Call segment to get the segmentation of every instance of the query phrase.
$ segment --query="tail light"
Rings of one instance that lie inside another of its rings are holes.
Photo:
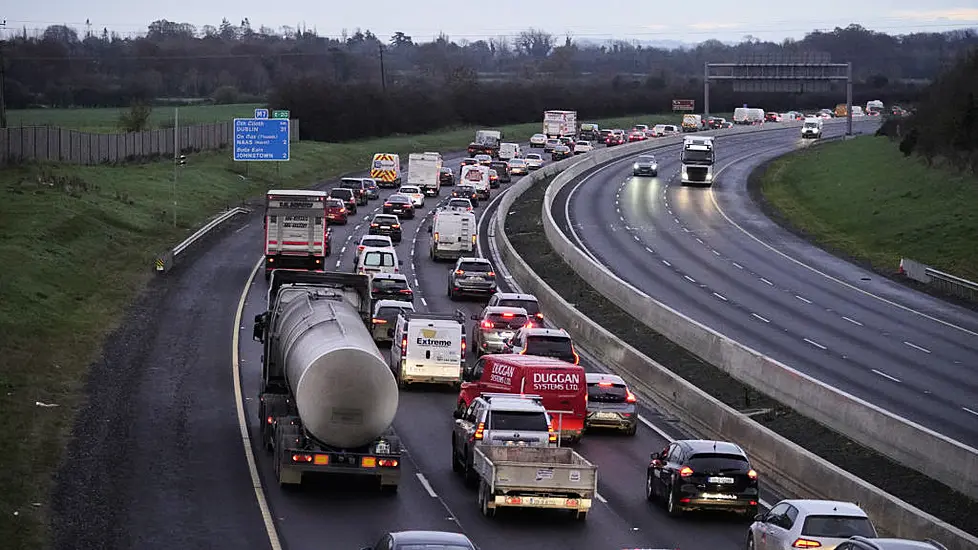
[[[313,456],[308,454],[292,454],[292,461],[298,463],[308,463],[313,461]]]
[[[821,543],[817,541],[801,538],[796,539],[792,545],[793,548],[816,548],[821,547]]]
[[[484,432],[485,426],[484,422],[480,422],[478,425],[473,437],[474,439],[478,440],[482,440],[484,436]]]
[[[491,271],[487,273],[487,277],[492,278],[496,277],[495,276],[495,273],[492,271]]]
[[[402,294],[413,294],[413,291],[410,289],[401,289],[399,292]]]
[[[458,270],[455,270],[454,274],[460,276],[464,274],[464,271],[460,269],[456,269]]]
[[[433,240],[437,242],[439,238],[439,232],[434,232],[433,235]]]
[[[629,390],[625,390],[627,391],[626,402],[629,403],[636,403],[637,401],[637,397]]]
[[[386,207],[391,207],[394,205],[390,202],[385,202],[384,205]]]
[[[747,474],[750,480],[757,480],[758,475],[756,471],[752,469],[750,470],[749,470]]]
[[[551,420],[548,424],[548,442],[554,443],[557,442],[557,435],[553,428],[552,422]]]
[[[466,359],[467,343],[465,335],[463,334],[461,338],[461,358],[463,362]]]
[[[680,476],[684,478],[690,477],[693,473],[693,469],[688,466],[683,466],[680,470]]]
[[[363,245],[358,245],[358,250],[361,251],[365,249],[365,246]]]
[[[383,319],[375,318],[371,320],[373,324],[387,324],[387,320]]]
[[[401,354],[402,358],[407,356],[407,339],[406,337],[402,337],[401,344]]]
[[[599,382],[597,385],[600,387],[612,387],[613,385],[613,383],[609,382]]]
[[[484,320],[481,324],[481,327],[485,329],[490,329],[494,328],[494,325],[492,321],[488,320]]]
[[[575,365],[579,365],[580,361],[580,357],[578,353],[575,351],[573,351],[574,363]]]
[[[511,313],[504,313],[503,312],[502,317],[506,318],[510,318],[514,317],[515,314]]]
[[[371,222],[370,227],[379,227],[379,224],[377,223],[372,223]]]
[[[541,320],[543,320],[544,317],[542,313],[538,312],[536,315],[537,318]]]
[[[346,208],[345,207],[341,207],[339,211],[340,213],[344,213],[346,212]]]
[[[400,228],[400,224],[392,224],[391,227],[394,228]]]

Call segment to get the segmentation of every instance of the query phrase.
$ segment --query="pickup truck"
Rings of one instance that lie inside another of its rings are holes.
[[[597,467],[569,447],[480,446],[474,448],[473,467],[479,479],[478,501],[482,512],[486,517],[494,516],[497,508],[514,507],[567,510],[578,520],[585,520],[597,492]]]

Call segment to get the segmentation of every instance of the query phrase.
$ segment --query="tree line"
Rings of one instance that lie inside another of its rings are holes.
[[[887,120],[877,133],[899,141],[901,151],[908,156],[918,154],[929,164],[945,162],[958,169],[978,175],[978,47],[969,53],[958,63],[942,74],[921,93],[921,98],[913,115],[907,118]]]

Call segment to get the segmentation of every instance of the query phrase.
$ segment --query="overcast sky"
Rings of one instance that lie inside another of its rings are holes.
[[[314,0],[293,0],[284,3],[255,0],[238,0],[234,2],[201,2],[197,0],[169,0],[165,2],[141,2],[129,0],[45,0],[41,2],[13,2],[4,9],[8,30],[41,28],[53,24],[67,24],[84,31],[86,19],[96,31],[105,27],[122,34],[145,31],[148,22],[159,19],[217,26],[223,17],[236,24],[247,17],[254,28],[264,25],[275,28],[304,24],[322,35],[337,36],[360,27],[385,38],[399,30],[419,41],[429,41],[441,31],[453,38],[473,40],[497,36],[512,36],[529,27],[543,29],[561,37],[568,34],[577,38],[599,41],[613,38],[647,40],[676,40],[698,42],[712,38],[734,42],[749,34],[764,39],[799,38],[813,29],[829,29],[855,22],[872,29],[893,34],[978,27],[978,8],[973,0],[839,0],[816,0],[794,5],[772,0],[701,0],[694,4],[672,3],[676,8],[663,9],[664,2],[624,0],[568,0],[540,3],[511,0],[494,0],[484,3],[453,0],[375,0],[355,2]]]

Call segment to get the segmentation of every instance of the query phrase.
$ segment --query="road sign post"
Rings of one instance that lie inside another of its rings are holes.
[[[687,111],[691,112],[695,110],[695,100],[689,99],[673,99],[672,102],[672,107],[673,111]]]
[[[252,119],[234,119],[234,144],[233,161],[284,162],[290,161],[290,119],[260,118],[256,117]],[[268,115],[267,110],[257,109],[256,115],[261,114]]]

